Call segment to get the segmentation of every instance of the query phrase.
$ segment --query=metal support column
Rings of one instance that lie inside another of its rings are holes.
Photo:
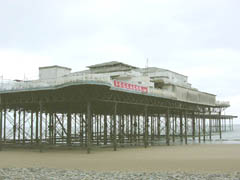
[[[104,145],[107,145],[107,127],[108,129],[107,124],[107,116],[108,115],[104,114]]]
[[[188,134],[187,136],[188,126],[187,118],[187,114],[188,113],[184,112],[184,116],[185,124],[184,122],[185,128],[184,127],[185,131],[185,144],[187,144],[187,140],[188,136],[187,138]]]
[[[195,121],[196,123],[195,119],[195,115],[193,111],[192,118],[192,138],[194,142],[195,140]]]
[[[37,110],[36,115],[36,127],[35,134],[36,132],[35,137],[37,145],[39,141],[38,135],[39,133],[38,134],[39,130],[38,123],[39,125],[38,119],[39,113]]]
[[[4,112],[4,130],[3,139],[5,144],[6,142],[6,121],[7,123],[6,119],[6,115],[7,111],[5,107]]]
[[[16,109],[14,109],[14,118],[13,131],[13,142],[16,143]]]
[[[174,144],[175,141],[175,122],[176,116],[175,113],[172,117],[172,140]]]
[[[43,105],[41,101],[39,102],[40,116],[40,135],[39,133],[40,137],[39,144],[40,152],[42,152],[42,125],[43,117],[42,119],[43,109]]]
[[[148,110],[146,105],[144,108],[144,115],[145,125],[144,132],[145,130],[144,135],[144,147],[147,148],[148,144]]]
[[[23,140],[23,144],[25,144],[25,128],[26,118],[25,120],[26,115],[26,111],[24,109],[23,111],[23,129],[22,134],[23,138],[22,136]]]
[[[116,130],[117,122],[116,123],[117,119],[117,103],[114,104],[113,120],[113,141],[114,151],[118,150],[117,149],[117,134]]]
[[[170,143],[170,139],[169,135],[170,133],[170,129],[169,131],[170,127],[169,128],[170,124],[169,115],[169,110],[168,108],[166,114],[165,119],[165,123],[166,137],[166,143],[169,147]]]
[[[221,140],[222,138],[222,134],[221,121],[221,110],[219,113],[219,134]]]
[[[180,118],[180,141],[183,142],[183,116],[181,111]]]
[[[3,127],[2,124],[3,120],[2,122],[3,118],[2,116],[3,116],[1,104],[1,96],[0,98],[0,152],[2,149],[2,132],[3,134],[2,127]]]
[[[33,112],[31,110],[31,144],[33,144]]]
[[[67,115],[67,145],[70,146],[71,146],[71,133],[72,127],[71,129],[72,123],[72,121],[71,112],[68,112]]]
[[[89,100],[87,103],[87,153],[90,153],[92,142],[92,127],[91,129],[92,125],[92,116],[91,107],[91,103]]]

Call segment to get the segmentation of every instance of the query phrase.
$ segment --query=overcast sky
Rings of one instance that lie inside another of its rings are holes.
[[[240,0],[234,0],[125,0],[63,0],[0,0],[0,76],[3,75],[4,79],[21,79],[38,77],[38,66],[59,65],[70,67],[75,71],[83,70],[89,65],[110,61],[121,61],[139,67],[145,67],[147,57],[149,61],[148,66],[154,66],[169,69],[187,75],[191,84],[200,90],[215,94],[219,100],[230,100],[232,107],[226,112],[240,116],[239,110],[240,106],[240,17]]]

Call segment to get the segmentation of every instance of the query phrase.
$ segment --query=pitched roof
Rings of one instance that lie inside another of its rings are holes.
[[[90,68],[94,68],[106,66],[111,66],[121,64],[125,66],[132,67],[133,68],[137,68],[137,67],[126,64],[121,62],[115,61],[109,61],[111,62],[107,62],[93,65],[89,66],[86,67]]]

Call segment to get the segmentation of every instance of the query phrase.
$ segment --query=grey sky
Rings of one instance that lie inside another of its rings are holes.
[[[197,89],[219,95],[218,99],[231,101],[232,107],[228,112],[239,115],[240,97],[240,74],[239,70],[240,64],[240,20],[240,0],[203,0],[199,1],[187,0],[99,0],[92,1],[75,0],[43,0],[39,1],[33,0],[0,0],[0,75],[10,79],[27,77],[31,78],[36,76],[38,72],[38,66],[51,65],[55,64],[70,67],[75,71],[82,70],[88,65],[115,60],[142,67],[146,65],[146,58],[149,58],[149,66],[155,66],[172,70],[189,76],[189,81]]]

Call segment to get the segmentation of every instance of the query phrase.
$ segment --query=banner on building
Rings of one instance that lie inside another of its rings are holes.
[[[135,91],[144,93],[148,93],[148,87],[140,86],[138,85],[125,82],[121,82],[121,81],[114,80],[114,87],[125,89]]]

